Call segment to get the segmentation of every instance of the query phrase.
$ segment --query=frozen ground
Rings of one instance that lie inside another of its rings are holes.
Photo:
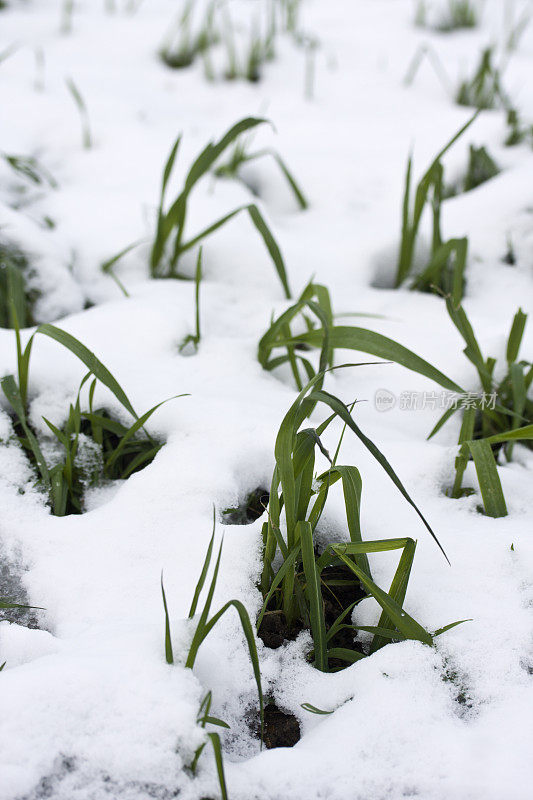
[[[254,142],[276,147],[300,181],[311,207],[301,213],[273,163],[266,158],[245,171],[283,251],[295,296],[312,276],[330,287],[336,311],[385,315],[365,323],[412,348],[470,390],[479,387],[439,297],[374,286],[390,284],[398,240],[405,161],[411,146],[419,173],[472,112],[456,105],[427,62],[409,88],[402,81],[420,44],[430,41],[453,83],[475,66],[482,46],[505,39],[504,8],[518,15],[532,4],[485,0],[481,27],[446,35],[416,28],[411,0],[303,0],[303,28],[318,37],[312,98],[305,95],[306,54],[285,37],[259,83],[205,81],[201,63],[172,72],[157,57],[158,47],[181,5],[173,0],[145,0],[135,14],[107,11],[103,0],[76,1],[71,34],[59,34],[61,4],[55,0],[11,0],[0,14],[0,52],[18,46],[0,65],[1,152],[39,157],[59,186],[33,193],[20,208],[15,176],[3,162],[0,171],[0,233],[30,252],[41,292],[38,321],[55,321],[100,355],[141,412],[166,397],[189,392],[159,409],[149,426],[168,441],[151,465],[121,484],[93,494],[87,514],[56,519],[49,513],[18,448],[9,438],[8,414],[0,411],[0,548],[5,587],[42,609],[31,625],[0,623],[0,765],[0,800],[90,800],[220,796],[212,753],[206,749],[194,780],[184,769],[202,738],[195,719],[202,695],[212,689],[215,713],[232,725],[224,740],[226,776],[231,800],[451,800],[525,800],[531,796],[533,570],[531,452],[518,446],[514,463],[499,469],[510,516],[495,520],[476,513],[479,495],[452,501],[442,493],[451,480],[458,421],[427,443],[438,410],[377,412],[374,391],[432,391],[432,383],[395,365],[366,367],[329,375],[326,385],[346,401],[365,399],[357,408],[358,423],[386,454],[434,527],[452,563],[448,566],[417,518],[357,441],[345,437],[343,462],[359,466],[363,477],[363,537],[411,536],[419,540],[406,608],[431,631],[456,619],[473,619],[438,638],[435,649],[410,641],[391,646],[339,673],[321,674],[305,661],[306,636],[273,652],[258,642],[264,687],[282,707],[299,717],[303,736],[295,748],[260,751],[244,720],[257,703],[252,672],[238,623],[229,614],[202,647],[193,674],[180,665],[189,634],[185,620],[211,531],[212,505],[221,511],[271,479],[275,433],[295,394],[286,377],[261,371],[255,349],[272,316],[286,305],[270,261],[247,217],[239,216],[205,243],[201,310],[203,338],[196,356],[181,356],[177,346],[194,325],[193,283],[148,280],[146,243],[125,256],[116,270],[131,296],[127,299],[99,265],[123,247],[152,233],[163,163],[178,132],[184,132],[173,188],[203,145],[244,115],[266,115],[276,127],[258,132]],[[466,306],[485,352],[501,357],[514,312],[533,309],[533,151],[525,145],[505,149],[505,113],[484,111],[446,159],[450,175],[464,170],[469,142],[487,146],[503,171],[486,185],[445,202],[445,234],[470,236]],[[42,337],[35,342],[31,371],[32,416],[37,426],[42,413],[59,423],[84,371],[70,353]],[[249,526],[227,526],[216,602],[240,597],[252,615],[259,610],[260,520]],[[242,182],[206,179],[194,194],[188,226],[192,233],[253,196]],[[533,23],[507,65],[504,84],[526,120],[533,120]],[[178,665],[166,665],[159,579],[163,568]],[[65,84],[73,78],[87,104],[95,147],[82,149],[79,114]],[[15,370],[13,331],[0,330],[0,375]],[[342,516],[342,495],[333,493],[325,529],[334,533]],[[383,556],[372,563],[377,582],[390,576],[394,561]],[[336,713],[319,717],[301,709],[305,701]],[[531,360],[533,327],[530,321],[521,352]],[[510,238],[517,257],[515,267],[502,262]],[[334,448],[339,427],[325,437]],[[192,274],[194,255],[184,266]]]

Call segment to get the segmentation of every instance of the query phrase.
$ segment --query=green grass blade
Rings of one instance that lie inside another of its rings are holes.
[[[434,638],[438,636],[449,630],[450,630],[459,625],[469,621],[473,621],[471,618],[467,619],[456,621],[436,630],[433,634]]]
[[[306,582],[306,592],[309,604],[311,628],[313,638],[315,662],[317,669],[324,672],[328,670],[328,666],[326,646],[326,634],[323,602],[320,585],[320,578],[315,561],[312,531],[310,523],[305,521],[299,521],[296,527],[296,536],[301,542],[303,565]]]
[[[129,411],[134,418],[138,419],[137,415],[132,406],[127,396],[114,377],[109,371],[89,349],[69,333],[50,324],[46,323],[38,327],[36,333],[41,333],[55,340],[68,349],[85,364],[92,374],[111,391],[124,408]]]
[[[350,664],[356,663],[366,657],[364,654],[357,651],[344,648],[336,647],[328,650],[327,652],[328,658],[334,658],[339,659],[345,661]]]
[[[465,392],[461,387],[426,361],[407,348],[389,338],[370,330],[362,328],[349,326],[335,326],[330,329],[330,346],[336,349],[340,348],[354,350],[365,353],[397,363],[434,381],[445,389],[461,393]],[[293,337],[289,342],[293,344],[301,343],[316,347],[321,347],[324,333],[320,330],[315,330]]]
[[[195,616],[200,595],[204,586],[211,560],[215,536],[216,518],[215,508],[213,508],[213,526],[212,535],[209,543],[201,573],[195,589],[192,603],[189,611],[188,618],[191,619]]]
[[[510,364],[516,361],[523,336],[527,319],[527,315],[520,308],[515,315],[508,339],[506,357],[509,364]]]
[[[125,433],[117,446],[113,451],[107,460],[104,466],[104,471],[109,471],[113,465],[121,455],[124,449],[133,438],[137,432],[141,429],[157,409],[171,400],[190,395],[184,394],[180,394],[162,401],[154,406],[134,422],[134,423]]]
[[[363,585],[367,590],[376,600],[401,633],[408,639],[415,639],[431,646],[432,643],[432,637],[424,628],[409,615],[402,608],[397,602],[379,587],[352,561],[343,554],[342,545],[332,548],[343,562],[355,573]]]
[[[412,539],[407,538],[403,551],[389,590],[389,594],[399,606],[403,606],[405,599],[407,588],[415,553],[416,545]],[[394,622],[384,610],[378,622],[378,627],[385,629],[394,628]],[[386,644],[386,639],[381,635],[376,635],[372,641],[371,652],[375,652]]]
[[[335,712],[332,710],[324,710],[320,709],[312,704],[307,702],[300,705],[302,709],[314,714],[321,715],[329,715]]]
[[[163,581],[163,573],[161,573],[161,587],[165,618],[165,655],[167,664],[173,664],[174,660],[171,636],[170,627],[169,615],[165,591]]]
[[[200,645],[205,639],[223,615],[232,607],[237,611],[243,631],[247,643],[257,689],[260,709],[261,727],[261,740],[263,732],[264,708],[259,661],[252,625],[247,611],[243,604],[237,600],[230,600],[205,624],[200,627],[201,622],[198,627],[197,632],[199,631],[197,651]],[[192,667],[188,659],[186,665]]]
[[[221,744],[219,735],[214,732],[209,732],[207,735],[211,742],[213,749],[218,777],[222,800],[228,800],[228,795],[225,777]]]
[[[490,444],[495,444],[503,442],[513,442],[523,440],[533,440],[533,424],[525,426],[503,433],[490,436],[483,440]]]
[[[323,402],[336,412],[339,416],[355,434],[383,468],[403,496],[414,509],[431,535],[446,559],[448,560],[446,554],[434,532],[422,513],[412,499],[394,470],[386,458],[376,446],[360,429],[354,421],[347,408],[339,399],[328,393],[322,390],[312,392],[311,397],[317,401]]]
[[[474,462],[486,514],[492,517],[503,517],[507,515],[507,509],[493,453],[490,445],[487,440],[477,440],[467,442],[468,447],[472,455]]]
[[[258,208],[255,204],[250,204],[247,209],[252,221],[262,238],[272,259],[281,282],[287,299],[291,299],[291,294],[284,262],[278,245]]]

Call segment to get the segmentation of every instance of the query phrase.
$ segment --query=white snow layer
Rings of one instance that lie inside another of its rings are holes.
[[[0,64],[1,153],[36,156],[58,181],[14,209],[17,179],[3,161],[0,174],[0,234],[29,252],[40,292],[37,320],[56,321],[92,349],[120,381],[139,412],[177,394],[190,393],[161,407],[148,426],[167,440],[152,464],[126,481],[91,494],[85,515],[56,518],[47,509],[1,412],[0,541],[2,562],[20,578],[29,603],[39,607],[40,630],[0,622],[0,771],[0,800],[213,797],[219,792],[212,751],[204,750],[195,779],[185,770],[203,737],[195,719],[202,696],[213,691],[213,713],[232,725],[223,738],[228,787],[231,800],[525,800],[531,796],[533,543],[530,451],[517,447],[515,463],[499,468],[510,516],[494,520],[476,512],[479,496],[452,501],[442,491],[452,478],[457,422],[426,442],[439,410],[377,412],[374,391],[433,391],[432,383],[395,365],[363,367],[328,376],[326,385],[347,402],[362,399],[355,412],[362,428],[383,450],[433,526],[452,563],[449,567],[412,510],[358,441],[345,437],[341,462],[358,465],[363,477],[362,523],[365,539],[408,536],[419,540],[406,607],[430,631],[459,619],[472,619],[438,638],[434,649],[412,641],[389,646],[339,673],[322,674],[305,661],[306,635],[274,652],[258,642],[264,690],[301,721],[302,738],[294,748],[260,751],[245,722],[258,705],[252,672],[239,622],[228,613],[202,647],[193,673],[182,665],[191,631],[185,620],[211,532],[212,506],[221,511],[271,479],[275,433],[295,394],[289,380],[262,371],[256,359],[257,341],[286,303],[268,255],[246,216],[239,216],[205,242],[201,305],[202,341],[196,356],[181,356],[177,346],[194,327],[194,286],[188,281],[149,281],[147,243],[127,254],[116,269],[130,296],[125,298],[99,265],[130,243],[152,234],[162,168],[177,133],[184,134],[169,198],[200,148],[244,115],[265,115],[275,124],[258,132],[253,143],[277,148],[305,190],[311,208],[300,212],[274,163],[267,158],[248,167],[247,177],[282,249],[295,295],[312,276],[329,287],[336,311],[384,315],[359,322],[394,337],[473,391],[477,379],[438,296],[375,287],[390,285],[398,242],[405,162],[412,148],[417,176],[472,112],[457,105],[426,61],[409,88],[402,81],[419,46],[430,43],[453,85],[475,67],[482,47],[505,41],[507,15],[533,11],[531,2],[485,1],[479,28],[445,35],[413,25],[416,3],[406,0],[302,0],[302,25],[321,42],[315,52],[313,96],[306,92],[306,52],[282,36],[260,83],[205,81],[201,61],[184,70],[169,70],[157,57],[164,35],[184,5],[168,0],[146,0],[131,14],[126,0],[75,2],[70,35],[59,33],[63,1],[12,0],[0,14],[0,54],[16,47]],[[486,145],[503,171],[486,185],[446,202],[443,223],[446,236],[469,236],[470,254],[465,305],[485,353],[501,357],[515,309],[531,310],[533,253],[533,152],[525,144],[505,149],[505,111],[484,111],[445,160],[451,176],[465,169],[468,144]],[[33,422],[38,427],[43,414],[59,424],[84,372],[80,362],[54,342],[36,337],[30,372]],[[260,521],[247,527],[227,526],[215,604],[241,598],[253,617],[259,608]],[[193,233],[254,196],[242,182],[205,179],[194,192],[187,224]],[[533,119],[533,25],[526,29],[505,70],[505,85],[526,121]],[[73,78],[86,102],[95,146],[82,148],[79,114],[64,81]],[[165,664],[160,572],[164,573],[177,664]],[[14,332],[0,329],[0,375],[15,369]],[[342,538],[343,497],[332,490],[327,525]],[[385,555],[372,559],[376,579],[386,585],[395,563]],[[533,324],[528,323],[522,353],[531,359]],[[501,263],[510,239],[517,257],[515,267]],[[301,709],[306,702],[335,713],[319,717]],[[360,616],[372,625],[378,615],[371,602]],[[97,389],[98,398],[115,407],[107,391]],[[334,448],[339,426],[324,437]],[[248,14],[242,1],[233,13]]]

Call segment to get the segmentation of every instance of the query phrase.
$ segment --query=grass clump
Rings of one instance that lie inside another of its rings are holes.
[[[491,46],[482,51],[478,65],[471,78],[467,78],[460,83],[456,93],[456,104],[480,109],[509,108],[509,101],[502,85],[502,70],[494,64],[494,50]]]
[[[241,120],[230,128],[220,140],[208,144],[199,155],[190,168],[181,191],[169,208],[165,210],[166,192],[180,144],[181,136],[176,140],[164,168],[161,189],[157,225],[150,256],[150,269],[152,278],[171,278],[182,277],[178,271],[178,261],[183,254],[200,243],[208,236],[241,212],[247,212],[253,224],[267,248],[287,298],[291,297],[285,266],[278,246],[264,218],[255,204],[243,205],[230,212],[187,241],[184,240],[188,203],[192,192],[198,181],[208,173],[218,159],[235,141],[241,134],[266,121],[262,119],[249,117]]]
[[[478,26],[480,19],[480,8],[478,3],[471,0],[448,0],[446,5],[438,11],[433,14],[426,0],[420,0],[417,6],[415,17],[415,23],[417,26],[430,28],[443,33],[448,33],[463,29],[471,29]]]
[[[189,0],[186,4],[182,13],[177,22],[177,30],[172,31],[167,37],[160,51],[160,56],[163,62],[171,69],[180,69],[188,67],[193,63],[197,56],[206,53],[218,40],[218,36],[214,27],[214,20],[216,5],[215,0],[207,6],[198,34],[193,33],[193,21],[195,5],[195,0]]]
[[[57,188],[58,184],[54,177],[40,162],[37,158],[30,156],[17,155],[5,153],[1,153],[0,155],[6,163],[17,176],[37,186],[48,186],[51,188]]]
[[[515,441],[524,441],[529,448],[533,439],[533,401],[529,395],[533,379],[533,363],[518,357],[527,318],[520,308],[517,312],[511,327],[506,346],[506,368],[497,370],[497,359],[484,357],[464,308],[449,295],[446,299],[446,307],[451,320],[464,340],[466,346],[463,352],[476,369],[480,386],[477,391],[468,391],[412,351],[392,339],[370,330],[353,326],[337,326],[313,329],[287,339],[283,342],[284,346],[294,348],[298,346],[335,349],[349,349],[379,357],[399,364],[432,380],[446,390],[446,410],[429,435],[434,436],[454,414],[459,413],[462,418],[458,444],[460,449],[455,464],[455,479],[449,495],[455,498],[472,493],[470,489],[463,489],[463,478],[469,459],[474,460],[485,511],[490,516],[506,516],[507,510],[496,466],[495,456],[510,461]],[[496,379],[497,372],[502,373],[502,378]]]
[[[340,443],[332,459],[319,438],[334,418],[339,418],[379,463],[408,503],[413,507],[428,530],[438,543],[432,530],[385,456],[356,424],[349,410],[338,398],[317,387],[324,376],[320,372],[304,387],[284,418],[276,438],[275,451],[276,463],[271,483],[267,522],[263,526],[263,565],[261,584],[264,601],[258,620],[259,636],[264,635],[264,627],[269,615],[282,615],[287,637],[294,630],[309,628],[313,639],[313,649],[309,656],[320,671],[332,671],[356,662],[392,641],[415,639],[431,645],[434,637],[406,612],[403,607],[416,546],[411,538],[401,538],[364,542],[362,536],[360,513],[362,478],[356,466],[337,466]],[[344,496],[348,541],[342,539],[329,545],[320,553],[316,543],[315,533],[325,508],[330,488],[340,480]],[[388,592],[380,588],[372,579],[368,557],[372,553],[395,551],[401,551],[400,562]],[[373,596],[383,610],[377,626],[360,626],[351,623],[350,615],[361,598]],[[318,404],[324,404],[334,413],[317,428],[301,428],[303,421]],[[354,634],[360,630],[373,634],[369,649],[365,652],[354,640]],[[326,471],[315,477],[315,456],[318,449],[330,464]]]
[[[472,0],[448,0],[446,5],[436,10],[425,0],[420,0],[417,5],[415,16],[415,24],[420,27],[429,28],[442,33],[448,33],[463,29],[471,29],[477,27],[480,21],[480,10],[479,3]]]
[[[124,391],[109,371],[85,345],[63,330],[48,324],[42,324],[32,335],[23,351],[18,326],[15,327],[18,371],[17,378],[11,374],[1,379],[0,385],[10,408],[15,432],[37,475],[37,484],[46,494],[53,514],[57,516],[83,513],[85,490],[103,480],[125,479],[151,462],[162,445],[146,432],[144,425],[162,403],[155,406],[139,418]],[[48,440],[38,435],[31,425],[28,412],[29,365],[34,338],[38,334],[45,335],[70,350],[89,370],[81,382],[74,404],[71,404],[63,427],[59,428],[42,417],[52,436]],[[95,408],[93,404],[95,389],[98,381],[108,388],[122,407],[134,420],[127,426],[116,419],[104,408]],[[81,403],[81,390],[92,377],[88,392],[88,405],[83,411]]]
[[[417,184],[413,203],[411,198],[412,190],[412,155],[408,159],[403,200],[401,236],[394,286],[399,287],[409,280],[410,284],[409,288],[424,291],[436,290],[446,293],[452,293],[457,302],[461,299],[464,285],[464,272],[466,264],[467,242],[466,238],[443,241],[441,233],[441,208],[445,193],[443,174],[444,170],[441,159],[473,122],[477,115],[475,114],[452,138],[439,152]],[[430,251],[426,265],[422,270],[416,270],[415,263],[416,248],[422,217],[428,207],[432,217],[432,233]]]
[[[481,185],[499,174],[500,170],[498,166],[485,147],[476,147],[470,144],[469,151],[469,157],[467,171],[463,181],[463,191],[467,192]]]
[[[526,142],[533,145],[533,125],[528,125],[523,123],[517,110],[512,108],[508,110],[506,121],[508,132],[504,142],[505,146],[514,146]]]
[[[230,3],[214,0],[199,7],[195,0],[188,0],[182,13],[166,38],[160,51],[160,57],[169,68],[178,69],[189,67],[199,58],[203,59],[205,78],[210,81],[224,79],[229,81],[240,80],[256,83],[261,80],[265,64],[274,59],[279,33],[288,33],[298,45],[298,28],[300,0],[262,0],[249,6],[245,19],[240,14],[239,23],[235,22]]]
[[[490,516],[500,517],[508,514],[496,467],[495,455],[499,454],[507,461],[511,460],[515,441],[525,441],[530,448],[533,437],[533,400],[527,396],[533,381],[533,363],[519,358],[519,352],[528,316],[519,309],[515,314],[506,345],[506,366],[501,379],[496,380],[497,361],[494,357],[484,358],[471,324],[462,306],[456,307],[449,297],[446,302],[449,315],[466,344],[464,352],[476,369],[481,389],[475,397],[465,396],[459,440],[460,451],[455,463],[455,480],[450,492],[451,497],[458,498],[472,491],[463,489],[463,479],[467,464],[471,457],[474,461],[486,513]],[[434,435],[458,409],[452,406],[441,418],[429,436]]]
[[[470,191],[487,182],[500,173],[500,169],[488,151],[486,147],[480,146],[470,145],[466,170],[464,176],[454,184],[446,185],[444,189],[444,197],[447,198],[455,196],[460,193]]]

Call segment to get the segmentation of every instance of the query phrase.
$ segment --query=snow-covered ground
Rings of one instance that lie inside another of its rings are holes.
[[[206,80],[201,59],[186,69],[170,70],[157,56],[165,35],[184,5],[174,0],[144,0],[132,14],[127,1],[76,0],[70,33],[60,33],[63,3],[58,0],[9,0],[0,17],[0,152],[37,157],[58,184],[29,189],[22,204],[18,177],[0,161],[0,236],[30,253],[39,291],[36,321],[53,321],[89,346],[115,375],[139,412],[182,392],[153,415],[148,427],[167,441],[153,463],[124,482],[92,491],[85,515],[52,517],[11,432],[6,405],[0,412],[0,592],[37,606],[31,626],[1,621],[0,625],[0,800],[219,797],[213,751],[205,749],[195,778],[186,769],[204,734],[195,722],[201,698],[211,689],[214,714],[232,726],[222,738],[229,796],[234,800],[451,800],[525,800],[532,795],[533,569],[531,451],[516,445],[514,462],[499,469],[510,515],[496,520],[478,513],[479,494],[454,501],[444,495],[453,473],[459,418],[427,442],[439,409],[377,411],[374,392],[433,392],[433,383],[396,365],[359,367],[327,375],[326,386],[345,401],[364,400],[355,411],[358,423],[387,456],[433,527],[452,562],[449,567],[417,517],[355,437],[343,440],[342,463],[358,465],[363,478],[362,526],[364,539],[411,536],[419,541],[405,608],[430,631],[462,618],[472,620],[438,637],[434,648],[411,641],[394,644],[338,673],[323,674],[306,662],[307,633],[277,651],[258,643],[264,692],[300,720],[302,738],[294,747],[261,751],[246,721],[258,702],[253,675],[238,617],[227,614],[202,645],[193,673],[182,664],[191,632],[186,617],[211,533],[213,503],[219,513],[271,479],[276,432],[296,393],[287,375],[264,372],[257,361],[257,342],[286,302],[268,255],[248,217],[241,214],[204,242],[201,302],[202,339],[197,355],[184,356],[178,346],[194,325],[194,283],[149,279],[147,241],[124,256],[115,269],[130,296],[126,298],[100,265],[130,243],[153,236],[163,164],[179,132],[183,137],[168,196],[179,191],[186,171],[201,148],[243,116],[265,116],[274,124],[257,129],[253,144],[277,149],[309,198],[309,209],[301,212],[274,161],[267,158],[245,167],[245,182],[206,177],[193,193],[187,225],[191,235],[236,206],[257,201],[280,245],[295,297],[312,276],[329,287],[336,312],[382,315],[357,322],[399,340],[468,389],[477,390],[476,376],[439,296],[390,288],[397,250],[405,164],[411,148],[418,175],[473,112],[458,105],[426,60],[409,87],[403,80],[420,45],[431,44],[453,86],[476,67],[482,48],[493,43],[503,52],[510,17],[533,11],[532,2],[485,0],[479,27],[446,35],[415,26],[412,0],[302,0],[300,28],[320,42],[313,55],[282,34],[259,82]],[[505,359],[506,338],[516,309],[533,310],[533,151],[527,143],[507,148],[504,110],[483,111],[445,159],[450,179],[464,172],[470,143],[487,146],[501,173],[477,189],[445,201],[444,234],[470,237],[465,305],[484,352]],[[37,428],[43,415],[60,425],[85,371],[78,360],[52,340],[36,337],[30,371],[31,416]],[[241,598],[253,619],[260,608],[261,520],[247,526],[216,525],[225,543],[214,605]],[[525,30],[504,71],[504,85],[525,121],[533,121],[533,23]],[[73,79],[87,106],[94,147],[83,148],[79,114],[65,79]],[[177,664],[166,664],[160,572],[164,573]],[[324,530],[344,537],[342,494],[332,490]],[[1,329],[0,376],[14,371],[16,351],[13,331]],[[371,561],[377,582],[386,586],[397,561],[382,553]],[[233,12],[244,19],[260,0],[237,0]],[[525,359],[533,353],[533,323],[529,322],[521,349]],[[302,702],[335,712],[325,717],[302,710]],[[96,399],[115,409],[116,400],[99,386]],[[333,424],[324,439],[334,450],[340,427]],[[192,276],[196,253],[189,253],[180,267]],[[367,624],[376,624],[377,611],[366,601]],[[517,264],[503,263],[511,240]],[[469,483],[478,487],[471,463]]]

